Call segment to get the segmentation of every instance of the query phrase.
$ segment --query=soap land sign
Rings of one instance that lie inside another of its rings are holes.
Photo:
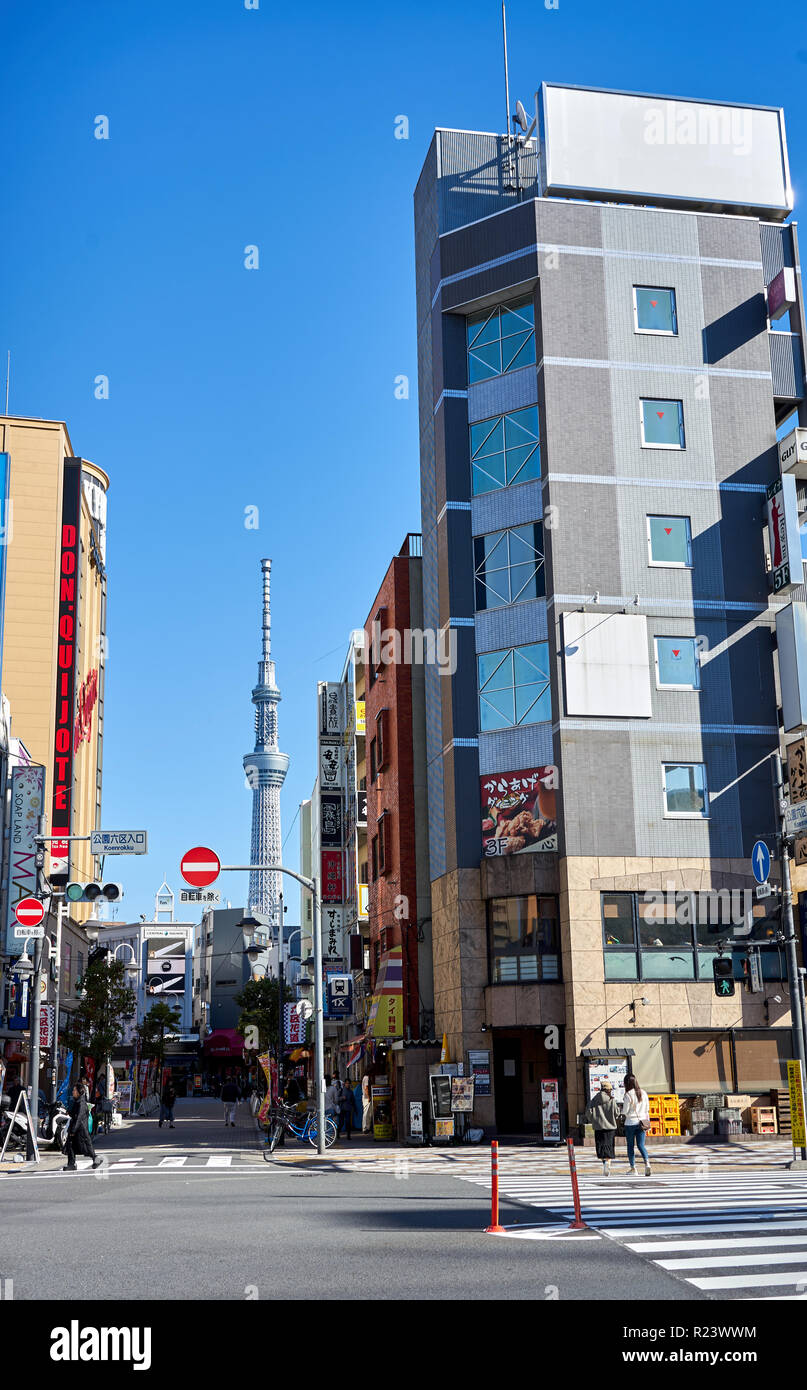
[[[45,770],[42,766],[15,767],[12,772],[9,847],[8,910],[6,922],[5,954],[16,957],[22,954],[24,943],[15,937],[16,919],[15,908],[24,898],[37,895],[36,840],[39,818],[43,813],[45,790]]]

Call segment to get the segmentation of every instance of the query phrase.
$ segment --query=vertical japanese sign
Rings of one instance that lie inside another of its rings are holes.
[[[80,517],[81,461],[65,460],[64,471],[59,573],[57,667],[55,703],[53,794],[52,800],[51,833],[54,837],[50,850],[50,878],[65,883],[69,874],[70,850],[68,838],[71,827],[76,681],[76,667],[79,597],[80,543],[79,529]]]
[[[806,1143],[805,1134],[805,1118],[802,1086],[801,1065],[799,1060],[788,1060],[787,1065],[788,1083],[790,1095],[790,1100],[792,1135],[792,1143],[795,1148],[804,1148]]]
[[[771,572],[774,592],[789,590],[803,582],[803,571],[799,525],[799,511],[796,488],[796,479],[792,474],[786,473],[767,487],[767,514],[771,561]]]
[[[5,955],[18,956],[22,954],[25,944],[24,940],[12,934],[17,924],[14,909],[23,898],[37,895],[36,847],[35,840],[39,818],[44,811],[45,791],[45,769],[39,766],[15,767],[12,772],[9,835],[9,859],[8,904],[5,937]]]
[[[344,894],[343,887],[343,875],[342,854],[341,850],[322,850],[321,855],[321,891],[323,903],[342,903]]]

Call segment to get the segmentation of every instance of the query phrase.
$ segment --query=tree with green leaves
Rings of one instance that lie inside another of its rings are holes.
[[[137,1030],[139,1041],[139,1050],[142,1058],[156,1058],[157,1064],[158,1089],[161,1089],[165,1054],[165,1044],[166,1036],[181,1031],[181,1009],[159,1001],[154,1003],[145,1015],[142,1023]]]
[[[258,1028],[259,1051],[269,1051],[276,1059],[279,1025],[279,980],[265,977],[257,980],[251,979],[234,999],[241,1011],[237,1027],[238,1032],[245,1036],[249,1027]],[[283,1003],[294,1001],[294,992],[284,984]]]
[[[136,1014],[137,1000],[135,991],[125,982],[126,976],[124,963],[108,956],[100,956],[89,962],[77,985],[82,995],[80,1004],[69,1018],[69,1025],[64,1037],[67,1045],[83,1052],[94,1060],[97,1075],[107,1064],[109,1057],[122,1040],[127,1022]]]

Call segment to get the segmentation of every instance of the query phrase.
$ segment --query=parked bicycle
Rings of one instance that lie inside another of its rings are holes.
[[[275,1150],[283,1133],[291,1134],[301,1143],[307,1141],[316,1148],[318,1137],[318,1126],[316,1112],[309,1112],[301,1123],[294,1120],[297,1115],[296,1107],[279,1106],[270,1111],[269,1135],[263,1156],[267,1162]],[[325,1145],[330,1148],[336,1140],[337,1128],[333,1119],[327,1115],[325,1122]]]

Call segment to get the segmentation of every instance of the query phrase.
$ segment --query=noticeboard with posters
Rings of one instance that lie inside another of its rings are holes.
[[[455,1124],[453,1116],[435,1118],[434,1125],[434,1136],[436,1141],[453,1139],[455,1132]]]
[[[451,1078],[451,1113],[464,1113],[469,1114],[473,1112],[474,1104],[474,1077],[455,1076]]]
[[[131,1110],[133,1084],[131,1080],[118,1083],[114,1098],[114,1107],[117,1112],[124,1115],[128,1115]]]
[[[491,1092],[490,1063],[490,1051],[470,1050],[468,1054],[469,1064],[469,1070],[475,1081],[475,1096],[489,1096]]]
[[[625,1058],[589,1059],[586,1065],[587,1095],[589,1103],[599,1091],[605,1079],[611,1082],[613,1098],[621,1105],[624,1100],[624,1081],[628,1071],[628,1060]]]
[[[547,1142],[560,1142],[561,1138],[559,1093],[559,1082],[554,1079],[542,1079],[540,1083],[541,1095],[542,1123],[542,1141]]]
[[[487,775],[480,778],[482,851],[486,857],[557,850],[556,792],[557,770],[554,766],[544,766],[521,771]]]

